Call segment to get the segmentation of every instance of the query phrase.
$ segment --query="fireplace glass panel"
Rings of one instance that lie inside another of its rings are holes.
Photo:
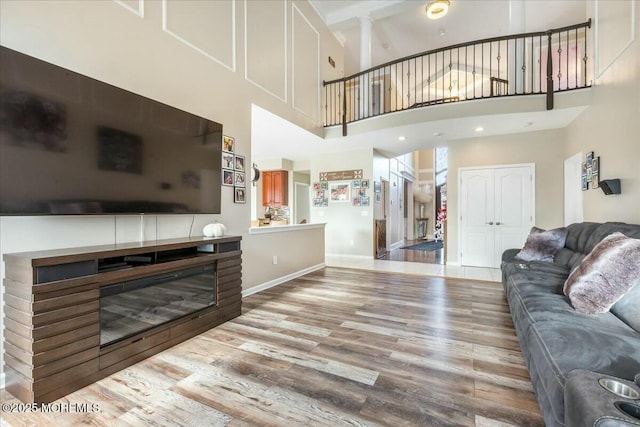
[[[169,273],[105,286],[100,289],[100,345],[104,346],[124,339],[159,325],[193,313],[215,304],[216,288],[216,274],[215,265],[206,265]]]

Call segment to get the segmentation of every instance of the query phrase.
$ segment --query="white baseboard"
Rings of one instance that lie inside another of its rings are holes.
[[[347,259],[364,259],[369,260],[374,259],[373,255],[369,256],[365,255],[361,255],[341,254],[334,254],[326,253],[325,256],[326,257],[349,258]]]
[[[283,283],[296,278],[300,277],[304,275],[321,269],[325,267],[325,263],[321,263],[298,271],[258,285],[242,291],[242,297],[247,297],[254,294],[265,290]]]

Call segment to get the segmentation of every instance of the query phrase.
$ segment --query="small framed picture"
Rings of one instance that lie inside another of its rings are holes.
[[[370,204],[370,200],[368,196],[366,197],[361,197],[360,202],[361,206],[369,206]]]
[[[587,153],[586,158],[587,167],[593,166],[592,165],[592,164],[594,157],[594,152],[592,151]]]
[[[244,187],[246,186],[245,181],[245,173],[236,171],[234,174],[234,185],[237,187]]]
[[[355,196],[358,197],[362,197],[366,196],[366,189],[360,188],[355,190]]]
[[[235,139],[232,137],[225,135],[223,137],[223,145],[222,149],[226,152],[233,153],[235,149]]]
[[[353,206],[360,206],[361,198],[359,197],[354,197],[353,200]]]
[[[230,153],[222,152],[222,168],[225,169],[233,169],[234,165],[234,155]]]
[[[350,184],[347,182],[332,182],[329,186],[329,190],[330,202],[334,203],[337,202],[344,202],[348,203],[351,199],[350,188]]]
[[[361,180],[361,188],[366,189],[370,188],[369,187],[369,180]]]
[[[586,175],[582,175],[582,191],[584,191],[588,190],[588,186],[587,177]]]
[[[246,189],[237,187],[234,190],[234,203],[246,203]]]
[[[588,165],[587,168],[587,182],[591,182],[593,174],[592,167],[593,166]]]
[[[313,198],[313,207],[324,207],[328,206],[328,199],[324,197]]]
[[[235,185],[234,184],[234,172],[233,170],[229,170],[223,169],[222,172],[222,185],[231,186]]]
[[[380,193],[381,191],[381,182],[379,181],[374,181],[374,192],[376,193]]]
[[[245,156],[235,155],[235,162],[234,169],[237,171],[245,172]]]
[[[592,176],[591,187],[592,188],[599,188],[599,174],[594,172]]]
[[[380,203],[381,201],[381,193],[379,192],[377,193],[375,193],[375,202]]]
[[[595,157],[592,162],[592,172],[594,175],[599,174],[599,169],[600,157],[598,156],[599,157]]]
[[[321,190],[321,184],[319,182],[315,182],[314,184],[313,182],[313,189],[314,191],[318,191]]]
[[[352,183],[353,188],[356,189],[361,187],[361,181],[359,180],[354,180]]]
[[[328,190],[328,182],[326,181],[324,181],[320,183],[320,185],[322,190]]]

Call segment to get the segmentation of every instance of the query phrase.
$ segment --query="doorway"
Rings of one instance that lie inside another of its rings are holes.
[[[504,250],[515,247],[522,247],[534,222],[535,200],[534,164],[482,168],[460,168],[459,173],[461,187],[459,193],[459,251],[458,255],[461,265],[470,266],[498,268]]]
[[[310,185],[305,183],[295,182],[294,194],[295,212],[295,224],[305,223],[309,222],[310,210],[309,206],[310,204]]]

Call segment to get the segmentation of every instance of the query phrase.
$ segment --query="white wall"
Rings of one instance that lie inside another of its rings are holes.
[[[563,157],[568,158],[579,152],[586,153],[592,151],[600,158],[600,179],[621,178],[622,194],[606,196],[600,189],[593,189],[583,192],[584,221],[621,221],[640,224],[640,142],[640,3],[629,1],[600,1],[588,3],[589,15],[594,17],[594,24],[597,28],[598,41],[591,44],[598,47],[597,66],[596,71],[599,75],[592,90],[592,105],[567,128],[567,141]]]
[[[447,263],[458,263],[458,220],[460,213],[458,207],[459,188],[458,175],[459,168],[477,166],[493,166],[528,163],[534,163],[536,172],[535,181],[536,194],[535,225],[545,229],[563,226],[563,173],[565,130],[550,130],[522,134],[506,135],[450,142],[448,156],[447,205],[447,236],[446,240],[447,256]]]
[[[373,151],[369,149],[342,153],[335,155],[322,155],[316,156],[311,160],[310,175],[311,183],[319,182],[319,172],[326,172],[359,169],[363,169],[363,179],[369,179],[370,185],[366,195],[370,197],[370,206],[353,206],[352,201],[346,202],[329,202],[328,207],[311,207],[311,223],[322,222],[326,223],[325,238],[326,254],[332,254],[373,257],[373,198]],[[347,182],[351,185],[352,181],[340,181]]]
[[[256,104],[316,134],[323,132],[319,115],[321,81],[339,77],[337,70],[342,69],[343,49],[306,1],[264,1],[215,2],[101,1],[0,1],[0,38],[2,45],[224,124],[224,133],[236,137],[236,153],[246,156],[247,165],[251,165],[251,103]],[[244,290],[324,262],[324,246],[307,244],[319,239],[317,230],[298,231],[287,234],[285,239],[277,234],[249,235],[250,204],[233,204],[232,187],[222,187],[222,210],[220,215],[144,216],[143,235],[148,240],[200,234],[205,223],[217,220],[225,224],[228,233],[243,236]],[[137,216],[101,216],[93,217],[0,217],[0,254],[31,250],[137,241],[140,237],[141,218]],[[272,259],[264,256],[259,248],[276,246],[283,262],[273,266]],[[330,55],[338,64],[335,70],[323,59]],[[248,186],[249,200],[254,196],[253,187]],[[0,277],[4,277],[4,264],[0,265]]]

